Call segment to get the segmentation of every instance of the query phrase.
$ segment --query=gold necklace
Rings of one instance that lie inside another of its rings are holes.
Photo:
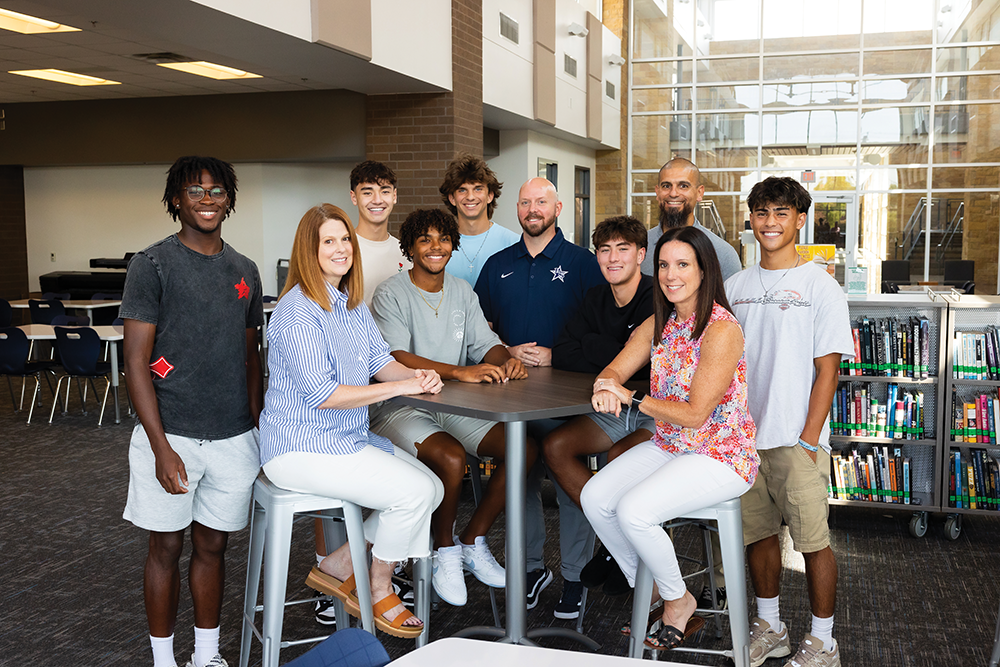
[[[438,311],[443,303],[444,293],[444,286],[442,283],[441,293],[441,297],[437,306],[434,306],[424,297],[422,289],[415,285],[412,276],[412,271],[410,274],[411,283],[417,290],[418,294],[427,306],[433,310],[436,318],[438,318]]]

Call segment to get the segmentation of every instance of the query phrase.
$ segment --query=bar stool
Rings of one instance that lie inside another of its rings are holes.
[[[240,661],[240,667],[247,667],[252,638],[256,636],[263,645],[262,667],[277,667],[280,649],[297,644],[321,641],[325,636],[293,641],[283,641],[281,637],[284,609],[286,605],[313,602],[315,598],[285,602],[287,576],[293,520],[296,514],[344,522],[350,548],[362,617],[362,628],[375,635],[368,568],[368,560],[360,506],[344,500],[290,491],[276,486],[261,471],[255,483],[254,491]],[[430,580],[430,559],[414,560],[415,612],[424,622],[424,631],[416,640],[418,647],[426,644],[429,631],[429,609],[428,584]],[[331,521],[324,521],[324,536],[328,545],[343,545],[343,531],[335,531]],[[349,626],[347,614],[341,602],[335,599],[334,604],[338,629]],[[263,605],[256,605],[265,550]],[[258,611],[263,611],[263,620],[260,632],[256,627],[255,616]]]
[[[740,498],[736,498],[689,513],[679,519],[716,520],[718,525],[728,600],[728,609],[725,613],[729,615],[733,648],[729,650],[691,649],[683,646],[674,650],[702,653],[720,654],[731,658],[737,667],[750,667],[749,652],[750,637],[746,587]],[[629,656],[635,658],[643,658],[645,633],[648,619],[648,604],[653,592],[653,578],[645,564],[640,559],[636,576],[632,614]]]

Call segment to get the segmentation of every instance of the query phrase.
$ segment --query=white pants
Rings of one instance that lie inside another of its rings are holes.
[[[584,512],[604,545],[613,556],[634,588],[639,557],[651,571],[663,600],[677,600],[687,592],[671,540],[660,525],[664,522],[741,495],[751,488],[746,481],[728,466],[707,456],[693,453],[678,454],[668,453],[649,441],[634,447],[613,461],[587,482],[581,493],[581,502]]]
[[[443,498],[443,485],[431,470],[412,456],[396,447],[394,456],[369,445],[357,453],[345,455],[335,455],[300,452],[285,453],[269,461],[263,468],[266,475],[275,485],[289,490],[346,500],[374,510],[364,524],[366,540],[373,544],[372,556],[386,562],[401,562],[411,558],[421,558],[430,556],[430,517]]]

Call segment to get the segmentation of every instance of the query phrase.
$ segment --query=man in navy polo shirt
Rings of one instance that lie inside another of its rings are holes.
[[[524,234],[517,243],[492,255],[483,267],[475,287],[484,313],[494,330],[509,347],[510,354],[527,366],[551,366],[551,349],[568,320],[580,309],[586,294],[591,288],[606,283],[595,256],[588,250],[568,242],[555,224],[562,207],[554,185],[544,178],[531,178],[520,188],[517,204],[517,215]],[[540,492],[542,469],[539,463],[529,474],[526,503],[527,577],[528,609],[534,608],[538,601],[538,594],[552,581],[553,575],[544,564],[542,555],[545,537]],[[555,420],[543,420],[528,425],[538,440],[562,422]],[[579,581],[579,572],[589,555],[580,563],[562,563],[563,581]],[[561,541],[578,539],[572,527],[560,526]]]

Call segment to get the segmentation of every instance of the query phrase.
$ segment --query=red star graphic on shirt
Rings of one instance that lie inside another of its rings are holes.
[[[249,299],[250,290],[243,277],[239,283],[235,285],[238,295],[238,299],[246,298]]]
[[[157,360],[149,365],[150,370],[161,378],[165,378],[175,367],[165,360],[166,359],[162,356]]]

